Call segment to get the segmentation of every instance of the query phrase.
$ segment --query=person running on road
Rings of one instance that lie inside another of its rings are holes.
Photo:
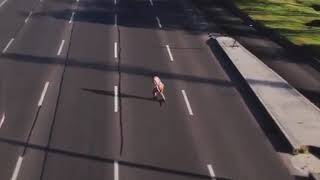
[[[153,97],[156,98],[159,96],[157,95],[161,95],[162,96],[160,100],[160,106],[162,101],[163,103],[164,99],[164,87],[165,87],[163,83],[159,77],[158,76],[154,76],[153,79],[153,86],[154,84],[153,91]]]

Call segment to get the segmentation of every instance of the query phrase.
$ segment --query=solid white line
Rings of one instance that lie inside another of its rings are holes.
[[[19,156],[18,160],[16,164],[16,166],[14,170],[13,174],[11,178],[11,180],[16,180],[18,176],[21,166],[23,159],[23,157]]]
[[[62,50],[65,42],[65,40],[62,40],[58,51],[57,54],[58,56],[61,55]]]
[[[71,18],[70,18],[69,23],[70,25],[73,21],[73,17],[74,19],[75,12],[72,12]]]
[[[117,26],[118,25],[118,21],[117,14],[115,14],[114,19],[114,25]]]
[[[211,164],[208,164],[207,167],[209,171],[211,178],[215,178],[216,176],[213,169]]]
[[[5,113],[3,113],[0,123],[0,128],[1,128],[4,122],[5,118]]]
[[[118,86],[114,86],[114,112],[118,112]]]
[[[173,58],[169,45],[166,45],[166,48],[167,50],[171,61],[173,61]]]
[[[118,45],[116,41],[114,44],[114,57],[117,58],[118,58]]]
[[[154,5],[152,0],[149,0],[152,7]]]
[[[8,43],[2,52],[3,53],[5,53],[13,42],[14,40],[14,38],[12,38]]]
[[[194,115],[193,114],[189,101],[185,91],[186,90],[182,90],[182,93],[186,104],[190,115]]]
[[[1,8],[7,1],[8,0],[4,0],[0,5]]]
[[[31,16],[33,12],[31,11],[28,16],[25,20],[25,24],[26,23],[30,20],[29,19]]]
[[[163,28],[162,27],[159,17],[157,16],[156,18],[159,28]]]
[[[114,180],[119,180],[119,165],[117,161],[115,161],[114,164]]]
[[[49,84],[48,80],[45,84],[45,85],[40,98],[38,104],[38,106],[42,106],[43,101],[47,90],[49,85]]]

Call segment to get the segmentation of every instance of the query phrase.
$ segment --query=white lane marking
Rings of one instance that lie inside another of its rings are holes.
[[[149,0],[152,7],[154,5],[152,0]]]
[[[114,0],[114,5],[118,4],[117,3],[117,0]]]
[[[5,113],[3,113],[0,123],[0,128],[1,128],[4,122],[5,118]]]
[[[119,180],[119,165],[117,161],[115,161],[114,164],[114,180]]]
[[[187,96],[185,90],[182,90],[182,92],[185,102],[187,106],[188,112],[189,110],[189,113],[192,117],[193,113],[192,108],[191,107]]]
[[[173,61],[173,58],[169,45],[166,45],[166,48],[167,50],[171,61]]]
[[[69,24],[71,24],[72,23],[74,18],[75,12],[72,12],[71,19],[70,17]]]
[[[211,178],[215,178],[216,176],[213,169],[211,164],[208,164],[207,167],[209,171],[209,175],[210,173]]]
[[[119,103],[118,98],[118,86],[114,86],[114,112],[118,112],[118,101]]]
[[[65,42],[65,40],[62,40],[58,51],[57,54],[59,56],[60,56]]]
[[[76,0],[77,4],[79,1],[80,0]]]
[[[27,23],[32,15],[33,12],[31,11],[28,16],[25,20],[25,23]]]
[[[11,45],[13,43],[14,39],[13,37],[8,43],[4,49],[3,49],[2,53],[5,53]]]
[[[0,5],[1,8],[7,1],[8,0],[4,0]]]
[[[114,44],[114,57],[117,58],[118,58],[118,45],[116,41]]]
[[[16,166],[14,170],[13,174],[11,178],[11,180],[16,180],[18,176],[21,166],[23,159],[22,155],[21,157],[20,155],[16,164]]]
[[[117,26],[118,24],[118,19],[117,14],[115,14],[114,19],[114,25]]]
[[[45,84],[45,85],[40,98],[38,104],[38,106],[42,106],[43,101],[48,88],[49,84],[48,80]]]
[[[156,18],[159,28],[163,28],[162,27],[159,17],[157,16]]]

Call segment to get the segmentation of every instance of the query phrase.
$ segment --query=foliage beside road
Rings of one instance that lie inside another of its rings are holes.
[[[314,51],[319,58],[320,56],[320,0],[235,0],[236,4],[244,11],[250,15],[250,17],[263,23],[268,27],[277,30],[281,34],[287,37],[291,41],[295,44],[312,49],[313,53]]]

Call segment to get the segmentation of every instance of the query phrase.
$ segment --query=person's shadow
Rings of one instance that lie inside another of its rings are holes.
[[[95,89],[82,88],[82,90],[93,93],[107,96],[114,96],[114,92],[112,91],[101,90]],[[119,97],[124,98],[131,98],[145,100],[150,101],[154,101],[157,100],[152,97],[146,97],[133,95],[121,93],[120,92]]]

